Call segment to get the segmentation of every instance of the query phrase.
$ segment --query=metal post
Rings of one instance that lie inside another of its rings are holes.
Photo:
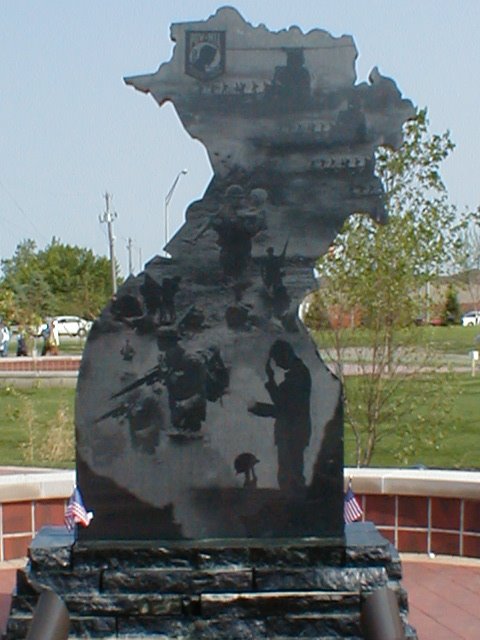
[[[34,611],[32,620],[25,640],[67,640],[69,634],[70,618],[66,607],[62,600],[52,590],[45,590],[41,594]]]
[[[111,195],[106,192],[104,196],[106,204],[106,209],[103,216],[99,216],[100,223],[107,223],[110,257],[112,281],[112,291],[115,296],[117,290],[117,285],[115,253],[114,249],[115,237],[113,231],[113,222],[117,217],[117,213],[110,210]]]
[[[164,206],[164,228],[165,246],[164,251],[165,255],[168,255],[166,249],[167,244],[169,239],[168,222],[168,206],[171,200],[176,187],[181,176],[188,173],[188,169],[182,169],[177,175],[170,189],[165,197]]]
[[[381,587],[367,596],[362,606],[361,617],[362,630],[366,640],[405,640],[405,634],[400,614],[396,595],[392,590],[386,587]]]

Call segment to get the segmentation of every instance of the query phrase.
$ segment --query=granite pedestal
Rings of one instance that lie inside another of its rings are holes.
[[[65,601],[71,617],[70,637],[121,638],[140,637],[177,639],[248,640],[266,638],[274,640],[309,638],[323,639],[346,638],[353,640],[362,638],[360,612],[363,599],[375,589],[386,585],[396,593],[407,638],[413,639],[417,637],[407,621],[407,596],[401,584],[401,563],[397,552],[391,544],[380,535],[373,523],[347,524],[344,539],[280,539],[269,541],[255,539],[153,542],[74,543],[73,536],[61,527],[45,527],[30,545],[28,566],[20,571],[5,640],[24,639],[40,592],[51,588]]]

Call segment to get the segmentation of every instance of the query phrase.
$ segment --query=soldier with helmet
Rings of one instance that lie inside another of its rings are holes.
[[[242,275],[248,265],[251,255],[253,237],[260,231],[265,228],[264,216],[250,213],[241,213],[245,206],[245,195],[244,190],[239,184],[232,184],[225,190],[224,203],[219,212],[210,219],[191,242],[195,243],[208,229],[213,229],[217,234],[217,243],[220,248],[219,261],[225,276],[236,278]]]

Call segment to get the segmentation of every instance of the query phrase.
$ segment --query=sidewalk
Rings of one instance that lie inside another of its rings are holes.
[[[419,640],[477,640],[480,636],[480,560],[446,556],[438,556],[432,559],[425,555],[401,554],[403,570],[403,583],[408,592],[410,612],[409,621],[417,630]]]
[[[410,610],[409,621],[417,630],[419,640],[478,640],[480,636],[480,560],[473,560],[466,558],[440,556],[432,559],[424,555],[402,554],[403,582],[408,592]],[[9,611],[12,591],[14,587],[16,568],[24,565],[25,561],[12,561],[0,564],[0,634],[4,633]]]

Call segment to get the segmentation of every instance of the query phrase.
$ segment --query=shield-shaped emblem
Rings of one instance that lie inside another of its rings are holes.
[[[199,80],[205,81],[213,79],[223,74],[225,70],[225,31],[186,31],[185,73]]]

